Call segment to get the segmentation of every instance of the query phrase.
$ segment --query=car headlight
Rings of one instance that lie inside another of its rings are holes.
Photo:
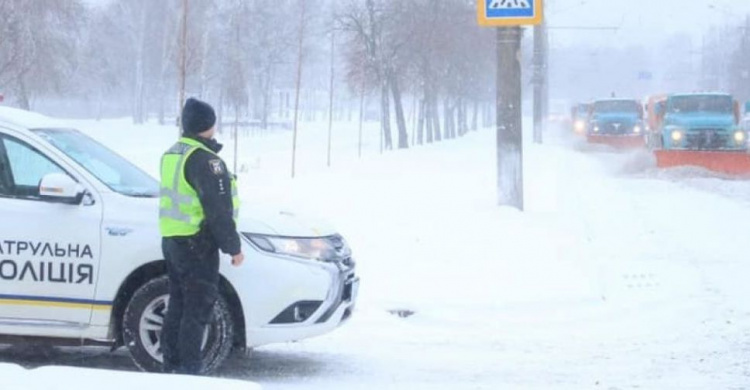
[[[586,126],[585,122],[581,120],[579,120],[575,122],[575,128],[576,132],[582,132],[585,130]]]
[[[329,262],[343,261],[351,257],[351,250],[343,238],[337,235],[325,237],[311,238],[301,238],[273,236],[244,233],[242,234],[256,246],[256,247],[265,252],[290,256],[300,258]]]
[[[735,141],[740,144],[745,142],[746,138],[747,140],[747,135],[742,131],[737,131],[736,133],[735,131],[734,137]]]
[[[684,136],[683,131],[679,130],[673,130],[671,133],[671,137],[673,141],[678,142],[682,140]]]

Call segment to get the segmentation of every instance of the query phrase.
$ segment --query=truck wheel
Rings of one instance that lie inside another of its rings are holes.
[[[163,356],[160,343],[162,326],[168,306],[168,279],[166,275],[152,280],[140,287],[133,296],[126,309],[122,322],[123,339],[130,352],[133,362],[142,370],[150,372],[163,372]],[[212,373],[224,362],[231,352],[234,338],[234,325],[233,318],[225,298],[220,295],[213,310],[209,324],[204,334],[202,350],[204,366],[204,374]]]

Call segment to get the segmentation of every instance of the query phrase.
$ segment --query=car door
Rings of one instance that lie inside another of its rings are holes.
[[[94,301],[100,252],[102,206],[91,196],[86,196],[80,205],[72,205],[46,201],[39,196],[40,182],[45,175],[53,173],[65,174],[81,183],[70,169],[66,169],[47,154],[39,150],[47,147],[31,141],[12,136],[0,127],[0,325],[16,324],[21,326],[31,323],[35,326],[80,327],[89,324],[93,310],[103,305]]]

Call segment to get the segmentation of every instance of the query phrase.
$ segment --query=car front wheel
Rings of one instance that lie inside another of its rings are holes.
[[[169,300],[168,289],[168,278],[164,276],[149,281],[137,290],[130,301],[123,317],[123,339],[129,350],[134,363],[142,370],[150,372],[163,372],[163,356],[161,348],[161,330],[168,307]],[[214,371],[224,362],[231,352],[234,338],[234,325],[229,307],[225,299],[220,296],[214,306],[212,314],[203,336],[202,350],[204,373],[210,373]]]

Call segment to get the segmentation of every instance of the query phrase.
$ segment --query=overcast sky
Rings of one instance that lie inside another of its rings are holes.
[[[619,27],[618,32],[596,31],[584,31],[552,30],[552,45],[565,45],[578,42],[594,45],[626,45],[655,43],[674,32],[685,32],[697,38],[712,26],[736,24],[746,15],[750,13],[750,0],[545,0],[549,26],[575,26],[592,27],[596,26]]]
[[[570,44],[581,43],[594,46],[605,45],[650,45],[661,41],[672,33],[685,32],[698,39],[710,26],[735,25],[750,13],[750,0],[544,0],[549,24],[553,27],[617,27],[618,31],[553,30],[551,36],[551,44],[566,46]],[[85,0],[88,4],[95,5],[106,4],[111,0]]]

